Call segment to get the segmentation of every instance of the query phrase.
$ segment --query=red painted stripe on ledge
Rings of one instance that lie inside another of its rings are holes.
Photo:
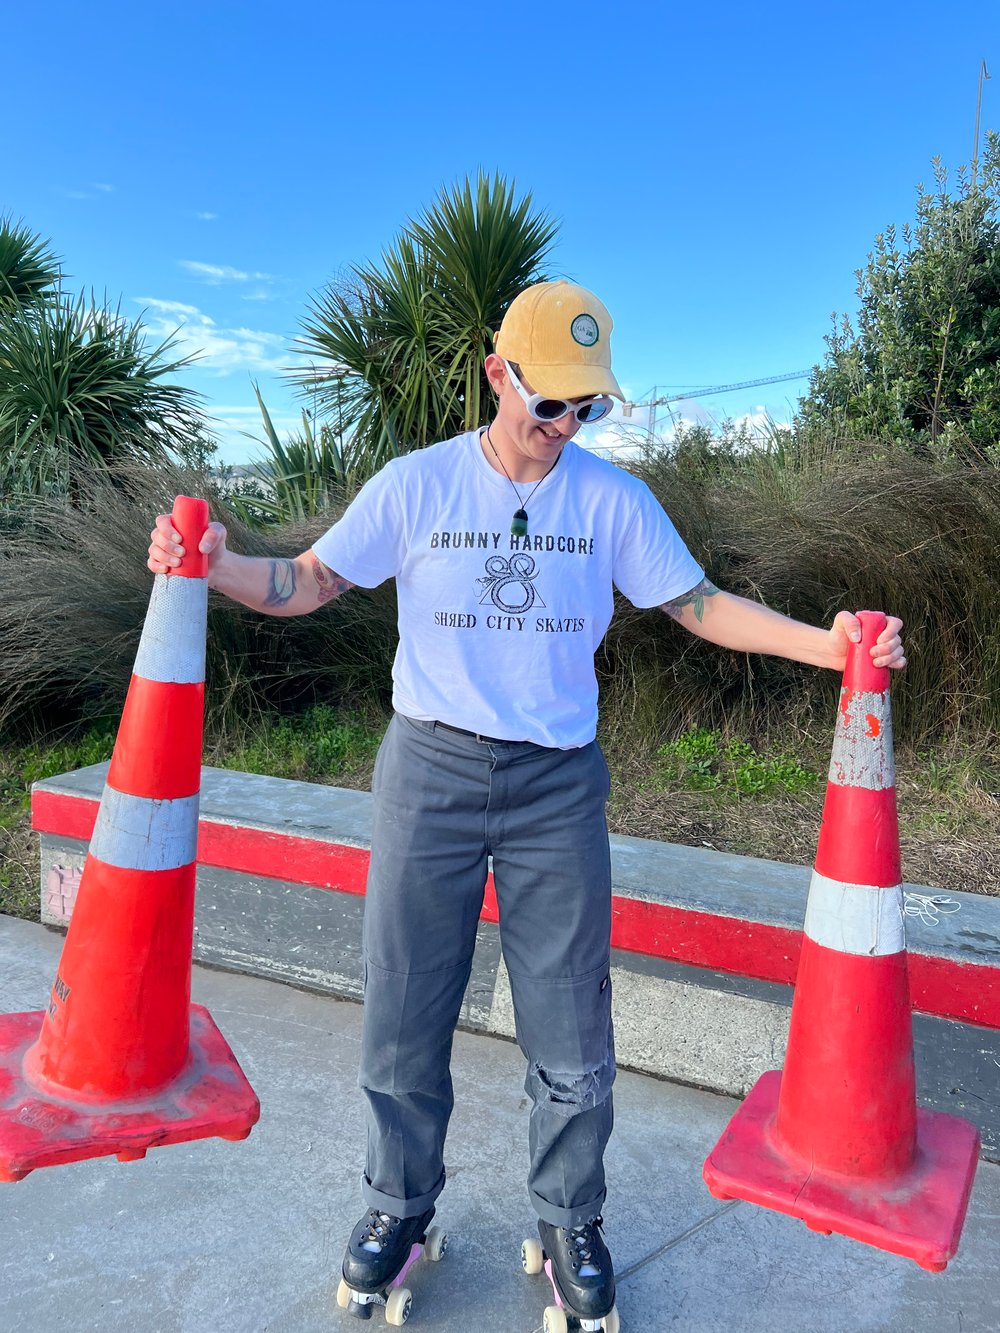
[[[800,930],[617,896],[612,899],[612,946],[618,949],[770,982],[794,983],[801,946]],[[354,894],[364,894],[369,854],[367,849],[317,841],[307,837],[234,827],[203,820],[199,829],[198,858],[202,864]],[[908,956],[912,1006],[923,1013],[1000,1029],[1000,968],[910,952]],[[32,823],[35,831],[85,841],[91,838],[99,804],[97,800],[42,791],[32,794]],[[498,919],[495,888],[490,875],[481,919],[495,923]]]
[[[91,798],[75,797],[42,791],[32,792],[32,826],[35,831],[89,842],[92,837],[100,802]]]
[[[344,845],[318,842],[314,838],[257,830],[249,830],[202,820],[199,825],[198,860],[204,864],[266,877],[291,880],[317,887],[355,894],[364,894],[369,860],[369,850]]]
[[[612,947],[762,980],[794,983],[801,946],[801,931],[636,899],[612,896]]]
[[[1000,1027],[1000,968],[976,963],[959,963],[949,959],[910,951],[907,956],[912,1007],[920,1012],[967,1022],[995,1029]]]

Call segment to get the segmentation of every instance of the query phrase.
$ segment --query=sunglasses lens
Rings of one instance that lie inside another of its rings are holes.
[[[611,412],[612,404],[609,399],[603,398],[580,406],[577,410],[578,419],[584,424],[591,423],[601,420]]]
[[[534,413],[538,419],[549,422],[556,420],[572,409],[570,404],[562,400],[544,399],[535,404]]]

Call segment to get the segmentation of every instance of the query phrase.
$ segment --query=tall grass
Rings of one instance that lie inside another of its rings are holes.
[[[638,467],[715,583],[808,622],[828,625],[838,609],[880,608],[904,618],[909,666],[893,683],[898,737],[920,745],[969,730],[977,739],[1000,732],[1000,471],[936,463],[900,452],[787,448],[780,452],[676,451],[651,454]],[[121,709],[149,595],[150,579],[145,563],[150,524],[178,492],[208,495],[213,517],[227,524],[232,548],[253,555],[291,556],[309,547],[336,513],[256,531],[246,526],[207,477],[175,470],[144,469],[80,483],[78,504],[38,503],[7,533],[0,555],[0,731],[55,735],[71,723],[113,720]],[[806,723],[818,705],[830,709],[839,683],[836,674],[777,660],[728,652],[694,639],[657,611],[637,611],[622,601],[598,660],[606,715],[617,731],[661,742],[697,726],[752,736]],[[259,716],[276,709],[290,714],[323,701],[380,709],[388,697],[396,618],[394,591],[388,585],[373,592],[354,591],[304,618],[264,617],[213,594],[209,614],[209,727],[250,728]]]
[[[878,609],[903,617],[908,667],[893,683],[896,734],[914,743],[948,736],[963,728],[996,734],[1000,727],[1000,471],[918,459],[901,450],[877,454],[858,448],[690,459],[685,453],[651,455],[635,469],[646,479],[713,580],[722,588],[763,602],[800,620],[828,626],[838,609]],[[640,723],[676,733],[694,724],[761,730],[805,721],[818,704],[828,708],[840,683],[835,675],[779,660],[732,653],[688,638],[683,631],[622,604],[602,651],[602,669],[613,705]]]
[[[8,533],[0,555],[0,731],[9,734],[54,734],[79,719],[92,722],[116,717],[124,699],[151,589],[151,576],[145,566],[150,532],[156,514],[169,511],[175,493],[205,495],[213,518],[226,524],[232,548],[249,555],[288,557],[308,548],[336,515],[255,531],[243,524],[209,478],[177,469],[136,469],[110,476],[92,475],[80,484],[80,504],[41,501],[33,506],[21,529]],[[391,586],[369,593],[358,590],[304,618],[264,617],[220,596],[210,595],[208,623],[207,703],[209,728],[244,725],[268,710],[299,708],[320,700],[379,699],[386,691],[395,640],[395,603]]]

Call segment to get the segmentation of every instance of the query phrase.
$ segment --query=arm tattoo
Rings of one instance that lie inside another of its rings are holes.
[[[682,610],[689,605],[693,605],[695,617],[699,623],[703,620],[705,607],[705,598],[713,596],[720,591],[710,580],[706,578],[688,592],[661,605],[661,609],[675,620],[680,621],[682,617]]]
[[[269,589],[264,601],[265,606],[283,607],[291,600],[296,590],[296,575],[293,561],[286,559],[271,559],[269,563]]]
[[[337,597],[354,586],[354,585],[331,570],[313,554],[311,558],[314,577],[318,586],[317,596],[320,604]]]

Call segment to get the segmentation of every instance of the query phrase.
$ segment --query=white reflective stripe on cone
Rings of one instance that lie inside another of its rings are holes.
[[[148,680],[169,683],[201,683],[205,678],[206,625],[207,619],[207,579],[160,575],[155,576],[153,589],[132,674]]]
[[[905,950],[905,918],[901,885],[885,888],[846,883],[828,878],[814,871],[810,887],[804,929],[811,940],[832,950],[862,956],[886,956]]]
[[[171,800],[159,800],[125,794],[106,784],[89,852],[104,863],[124,869],[151,870],[175,869],[193,862],[196,856],[198,826],[199,794]]]
[[[829,772],[829,781],[835,785],[861,788],[875,791],[893,788],[895,784],[891,708],[888,692],[850,691],[843,689],[841,698]]]

